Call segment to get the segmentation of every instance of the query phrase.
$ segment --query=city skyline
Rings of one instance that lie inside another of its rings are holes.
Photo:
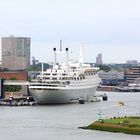
[[[5,0],[0,0],[1,3],[0,8],[0,14],[1,18],[0,29],[1,30],[0,37],[8,36],[13,35],[17,37],[31,37],[32,40],[31,45],[31,56],[34,56],[41,61],[48,62],[53,60],[53,48],[55,47],[59,48],[59,40],[63,40],[63,48],[69,47],[71,54],[71,58],[78,59],[77,55],[82,41],[83,41],[84,51],[84,61],[89,62],[95,62],[97,54],[102,53],[104,63],[124,63],[128,60],[136,60],[140,63],[139,51],[140,53],[140,30],[139,26],[140,22],[140,8],[139,10],[140,0],[120,0],[116,1],[106,0],[76,0],[78,1],[70,0],[66,1],[62,0],[42,0],[32,1],[34,0],[26,1],[28,0],[21,1],[15,0],[11,1]]]

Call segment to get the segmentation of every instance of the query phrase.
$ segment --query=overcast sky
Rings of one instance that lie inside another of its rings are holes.
[[[59,39],[63,40],[63,47],[69,47],[71,54],[71,58],[77,58],[80,45],[82,40],[84,43],[84,58],[86,62],[95,62],[95,59],[98,53],[103,53],[103,61],[106,63],[122,63],[127,61],[125,60],[136,60],[140,61],[140,0],[0,0],[0,37],[12,35],[18,36],[31,37],[31,55],[34,56],[41,61],[47,62],[53,60],[52,51],[52,47],[59,47]]]

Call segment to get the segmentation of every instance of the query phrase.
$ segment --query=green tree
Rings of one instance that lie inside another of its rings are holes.
[[[100,70],[102,70],[106,72],[109,72],[111,70],[109,66],[105,65],[99,65],[98,68],[99,66]]]

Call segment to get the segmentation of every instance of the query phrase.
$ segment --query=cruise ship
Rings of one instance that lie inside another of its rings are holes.
[[[94,97],[95,95],[96,89],[100,81],[100,80],[97,74],[98,68],[90,66],[89,64],[84,64],[83,61],[83,48],[81,45],[80,50],[79,60],[78,62],[74,61],[69,61],[69,52],[67,47],[65,50],[65,52],[57,51],[56,48],[53,49],[54,53],[54,60],[53,67],[52,69],[48,69],[45,71],[43,71],[43,64],[42,66],[42,70],[38,76],[34,79],[32,81],[29,86],[29,90],[35,101],[39,104],[57,104],[68,103],[72,102],[77,101],[82,98],[83,100],[87,101]],[[66,57],[65,64],[58,64],[57,61],[57,54],[65,54]]]

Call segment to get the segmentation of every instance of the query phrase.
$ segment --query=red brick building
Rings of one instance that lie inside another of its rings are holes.
[[[7,71],[9,72],[0,72],[0,78],[3,79],[9,80],[13,78],[15,78],[17,80],[27,80],[28,78],[28,73],[23,71],[15,72],[11,72]]]

